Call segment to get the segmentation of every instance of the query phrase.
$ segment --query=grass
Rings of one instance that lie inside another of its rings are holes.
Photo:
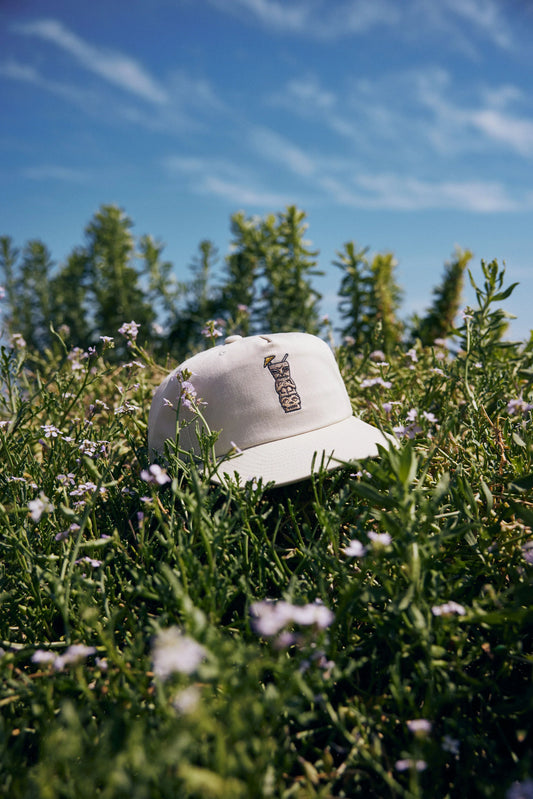
[[[38,360],[21,345],[2,349],[0,411],[1,646],[0,791],[8,797],[73,798],[254,797],[507,797],[531,796],[533,716],[533,437],[531,431],[533,342],[502,342],[502,273],[483,265],[484,286],[478,290],[478,308],[468,311],[450,346],[399,348],[386,362],[371,349],[357,355],[342,346],[336,353],[357,415],[399,437],[398,449],[285,489],[248,484],[217,488],[176,452],[165,476],[148,471],[146,425],[152,391],[172,364],[160,367],[131,340],[131,362],[116,365],[107,340],[88,353],[73,350],[58,336],[55,348]]]

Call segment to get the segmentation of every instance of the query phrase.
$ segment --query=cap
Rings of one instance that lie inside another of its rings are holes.
[[[306,333],[290,332],[245,337],[229,336],[225,343],[192,356],[166,377],[154,394],[148,421],[148,441],[151,458],[163,454],[166,440],[175,441],[179,430],[179,448],[197,456],[201,453],[196,430],[203,427],[202,417],[210,430],[220,432],[214,447],[219,464],[213,480],[222,482],[236,473],[244,481],[255,478],[284,485],[305,479],[321,467],[333,469],[345,462],[377,456],[379,444],[388,448],[389,440],[381,431],[353,415],[349,397],[332,350],[322,339]],[[200,417],[194,410],[200,408]]]

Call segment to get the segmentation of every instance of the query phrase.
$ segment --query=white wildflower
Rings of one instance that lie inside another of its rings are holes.
[[[437,605],[432,607],[432,611],[433,615],[438,616],[461,615],[465,615],[466,611],[464,607],[460,604],[452,600],[441,605]]]
[[[33,654],[31,658],[32,662],[39,664],[49,664],[53,663],[56,659],[55,653],[46,650],[38,649]]]
[[[152,464],[145,470],[141,470],[140,476],[142,480],[150,484],[164,485],[172,481],[171,479],[165,470],[156,464]]]
[[[152,656],[153,670],[156,676],[165,681],[174,673],[192,674],[207,656],[207,650],[200,644],[192,638],[186,635],[175,625],[156,634],[152,648]]]
[[[118,330],[119,333],[127,338],[130,342],[134,342],[136,339],[141,325],[132,320],[131,322],[127,323],[123,323],[121,327]]]
[[[96,648],[91,646],[87,646],[83,644],[73,644],[61,655],[56,657],[54,661],[54,670],[62,670],[67,665],[75,664],[85,659],[90,655],[96,653]]]
[[[412,733],[425,735],[431,732],[432,726],[431,722],[426,719],[421,718],[417,719],[409,720],[406,723],[408,728]]]
[[[448,735],[445,735],[442,740],[441,745],[442,750],[446,752],[450,753],[454,755],[459,755],[460,747],[460,741]]]
[[[47,513],[51,513],[55,510],[54,506],[43,492],[40,492],[39,498],[29,501],[28,506],[32,520],[36,523],[39,522],[43,514]]]
[[[508,790],[506,794],[506,799],[533,799],[533,780],[529,778],[522,782],[515,781]]]
[[[177,694],[176,694],[172,701],[172,705],[179,714],[186,715],[193,712],[196,708],[200,700],[200,690],[195,686],[189,686]]]
[[[360,541],[356,539],[351,539],[347,547],[342,550],[345,555],[349,557],[363,557],[366,552],[366,548]]]
[[[389,533],[377,533],[373,531],[368,533],[369,540],[370,539],[374,546],[381,547],[387,547],[392,543],[392,539]]]
[[[426,769],[427,765],[426,761],[420,759],[416,759],[408,758],[398,760],[395,764],[395,768],[399,771],[411,770],[422,771]]]

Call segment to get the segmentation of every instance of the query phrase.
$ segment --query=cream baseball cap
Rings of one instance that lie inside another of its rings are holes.
[[[310,334],[291,332],[242,337],[230,335],[223,344],[194,355],[169,374],[154,393],[148,420],[148,440],[150,455],[154,459],[163,454],[166,440],[175,441],[179,430],[179,447],[197,457],[200,453],[196,427],[204,425],[194,411],[197,406],[210,431],[219,431],[214,452],[220,464],[213,480],[224,483],[225,475],[233,477],[235,473],[244,481],[256,478],[282,486],[307,478],[322,466],[331,470],[345,462],[377,456],[379,444],[388,448],[389,440],[380,430],[354,416],[348,394],[331,348],[321,339]]]

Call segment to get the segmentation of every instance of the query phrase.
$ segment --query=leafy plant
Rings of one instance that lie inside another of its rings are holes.
[[[314,797],[513,797],[527,794],[532,780],[533,512],[533,342],[503,342],[501,301],[512,291],[496,263],[482,265],[482,286],[474,282],[478,304],[451,335],[457,351],[442,346],[396,346],[385,361],[367,348],[357,360],[346,345],[336,351],[355,413],[394,436],[397,444],[370,461],[348,464],[297,485],[275,488],[255,482],[220,487],[210,483],[212,436],[204,435],[202,463],[191,462],[188,453],[170,445],[166,470],[149,463],[146,445],[147,416],[153,390],[166,372],[139,343],[135,321],[122,320],[120,338],[104,337],[90,351],[72,347],[59,329],[43,354],[16,339],[1,350],[0,431],[0,597],[0,792],[14,799],[102,797],[155,798]]]

